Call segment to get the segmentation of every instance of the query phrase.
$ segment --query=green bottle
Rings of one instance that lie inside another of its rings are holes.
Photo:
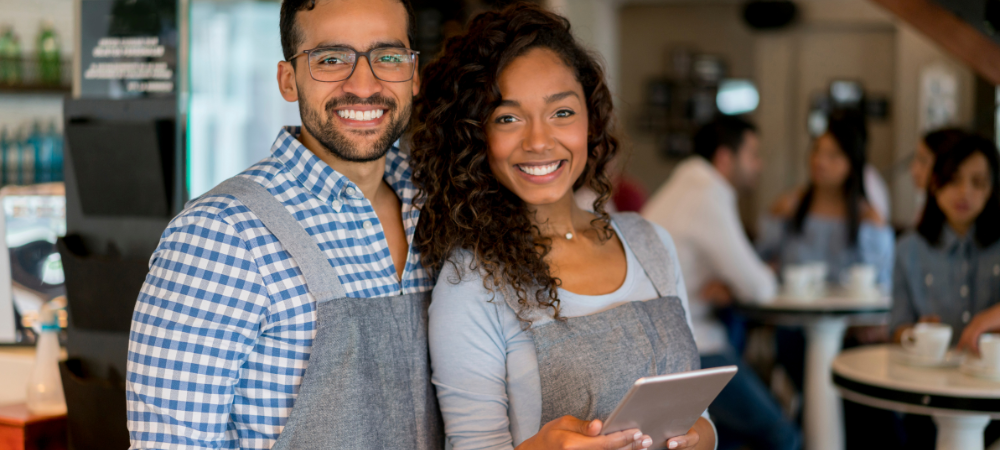
[[[59,40],[51,22],[47,20],[43,20],[38,38],[37,45],[38,59],[40,78],[41,83],[47,85],[59,85],[61,82],[61,60]]]
[[[19,84],[21,79],[20,74],[20,51],[19,44],[11,26],[5,25],[0,28],[0,84],[11,85]]]

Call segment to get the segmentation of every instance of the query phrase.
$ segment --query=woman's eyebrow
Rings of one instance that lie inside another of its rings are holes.
[[[566,98],[572,96],[576,96],[579,100],[579,95],[573,91],[566,91],[554,94],[545,97],[545,103],[552,103]]]

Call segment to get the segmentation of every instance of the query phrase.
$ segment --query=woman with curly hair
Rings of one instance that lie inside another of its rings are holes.
[[[699,369],[699,359],[689,326],[686,295],[673,243],[666,231],[634,214],[610,215],[603,210],[611,189],[606,167],[620,149],[613,132],[612,100],[599,64],[570,35],[568,20],[530,4],[515,4],[499,12],[486,12],[473,19],[466,34],[448,40],[441,58],[426,67],[412,145],[414,179],[421,191],[421,218],[415,237],[425,265],[438,276],[429,313],[429,336],[433,375],[450,445],[457,449],[648,448],[655,442],[635,429],[601,436],[602,422],[639,377]],[[654,444],[672,449],[713,449],[716,430],[705,415],[687,434]],[[577,207],[572,196],[583,185],[599,194],[591,212]]]

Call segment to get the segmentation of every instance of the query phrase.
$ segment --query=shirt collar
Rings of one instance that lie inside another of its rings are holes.
[[[301,132],[301,126],[286,126],[281,129],[271,149],[272,156],[282,163],[288,172],[299,181],[303,187],[327,205],[342,197],[358,198],[362,195],[359,188],[344,175],[334,170],[303,145],[297,138]],[[404,204],[411,204],[415,188],[412,182],[410,169],[406,156],[395,146],[391,146],[385,157],[385,172],[383,178]]]
[[[971,250],[973,247],[973,238],[975,234],[975,224],[969,229],[964,237],[959,237],[949,224],[945,223],[942,229],[941,241],[942,247],[947,253],[954,253],[959,252],[964,253]]]

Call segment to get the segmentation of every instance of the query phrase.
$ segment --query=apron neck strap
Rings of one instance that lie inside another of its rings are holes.
[[[651,281],[660,297],[673,296],[678,295],[675,265],[677,262],[672,259],[667,251],[653,226],[638,214],[633,212],[611,214],[612,218],[641,266]]]
[[[305,279],[307,287],[319,303],[346,297],[346,292],[328,259],[316,242],[278,200],[263,186],[249,178],[237,176],[226,180],[204,195],[207,196],[233,196],[251,211],[278,240],[281,245],[296,262]]]

